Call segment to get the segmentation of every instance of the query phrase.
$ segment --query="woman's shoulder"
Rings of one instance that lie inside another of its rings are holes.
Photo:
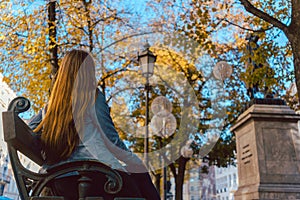
[[[101,111],[102,115],[104,111],[106,111],[107,104],[106,99],[104,94],[101,90],[97,88],[96,92],[96,96],[95,105],[96,112],[100,112]]]
[[[104,97],[104,93],[97,87],[96,90],[96,96],[99,97],[97,96]]]
[[[98,88],[96,90],[96,101],[99,102],[103,103],[107,101],[106,100],[104,93]]]

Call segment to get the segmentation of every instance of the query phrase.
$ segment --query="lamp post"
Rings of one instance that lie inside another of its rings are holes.
[[[148,140],[149,132],[149,126],[148,128],[149,120],[149,93],[150,89],[149,78],[153,75],[154,69],[154,64],[156,60],[156,56],[150,51],[150,46],[148,43],[144,46],[144,50],[140,53],[139,52],[138,58],[139,66],[140,66],[142,70],[142,74],[146,79],[145,87],[146,93],[146,108],[145,121],[146,130],[144,140],[144,145],[145,163],[148,168],[148,162],[149,142],[149,138]]]

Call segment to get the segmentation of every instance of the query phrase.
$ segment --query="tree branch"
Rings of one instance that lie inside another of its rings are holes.
[[[94,23],[90,26],[94,28],[97,24],[101,22],[106,22],[104,21],[108,20],[112,18],[117,19],[117,16],[114,12],[114,14],[107,16],[109,17],[101,18],[99,19],[94,22]]]
[[[115,96],[122,92],[127,91],[125,90],[129,90],[142,89],[138,87],[126,87],[128,88],[120,89],[118,90],[109,96],[106,101],[107,103]]]
[[[287,35],[288,31],[288,27],[284,24],[275,18],[262,11],[255,7],[247,0],[239,0],[246,10],[247,11],[257,17],[264,20],[265,21],[271,24],[285,32]]]
[[[58,44],[58,46],[72,45],[78,45],[82,47],[89,47],[89,45],[87,44],[83,44],[75,42],[66,42]]]
[[[120,42],[127,40],[127,39],[135,37],[149,34],[155,33],[158,31],[154,32],[156,31],[149,31],[151,32],[146,32],[138,33],[126,36],[113,42],[106,46],[101,49],[101,51],[103,51],[108,48]]]
[[[126,70],[128,66],[128,65],[120,69],[114,71],[109,74],[108,74],[105,76],[101,78],[101,82],[102,81],[120,72],[125,71],[126,71]]]
[[[270,28],[265,29],[261,29],[257,30],[246,28],[234,23],[229,21],[230,20],[224,19],[223,20],[229,24],[237,27],[244,30],[249,31],[256,32],[256,33],[260,32],[264,32],[273,28],[274,26],[272,23],[273,26],[268,27]]]

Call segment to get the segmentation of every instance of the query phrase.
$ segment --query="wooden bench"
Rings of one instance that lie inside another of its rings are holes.
[[[99,173],[104,174],[106,178],[103,182],[104,191],[108,194],[116,195],[115,200],[144,200],[144,198],[116,197],[119,191],[120,191],[123,185],[123,181],[119,173],[104,164],[94,160],[88,160],[69,162],[51,167],[46,173],[37,173],[25,168],[22,164],[18,155],[18,152],[22,153],[32,161],[41,166],[43,165],[44,161],[41,155],[41,149],[39,144],[34,136],[32,131],[22,119],[17,115],[29,109],[30,103],[28,99],[21,97],[16,97],[10,104],[7,112],[2,112],[3,122],[4,139],[7,144],[8,151],[12,168],[19,192],[22,200],[59,200],[64,198],[60,196],[46,196],[40,195],[49,182],[62,175],[72,172],[75,172],[80,175],[77,181],[78,185],[78,195],[80,200],[98,200],[105,199],[102,197],[89,197],[88,190],[91,185],[92,180],[85,174],[92,173]]]

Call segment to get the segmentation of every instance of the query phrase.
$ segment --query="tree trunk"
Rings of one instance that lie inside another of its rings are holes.
[[[297,90],[298,98],[298,102],[300,102],[300,41],[300,35],[298,34],[293,36],[293,39],[288,38],[291,44],[293,52],[293,60],[294,68]],[[300,29],[300,27],[297,28]]]
[[[94,45],[93,36],[93,29],[91,20],[90,11],[89,5],[91,4],[91,1],[89,1],[83,0],[82,3],[83,1],[84,8],[86,13],[88,30],[87,29],[88,34],[89,46],[89,52],[92,52],[93,50]]]
[[[49,91],[51,94],[51,91],[56,79],[56,74],[58,70],[59,66],[58,65],[57,46],[56,37],[57,34],[56,29],[56,1],[50,1],[48,5],[48,17],[49,23],[48,21],[49,31],[49,38],[50,42],[49,43],[50,55],[51,73],[51,85]]]
[[[185,174],[186,164],[188,160],[188,159],[185,158],[181,156],[178,161],[179,165],[178,167],[178,171],[177,175],[175,179],[175,200],[183,200],[183,188],[184,178]]]
[[[285,33],[291,45],[293,54],[293,60],[295,76],[297,89],[298,98],[298,102],[300,102],[300,2],[297,0],[293,0],[292,3],[292,18],[291,23],[288,28],[288,31],[286,32]]]
[[[161,175],[161,173],[157,172],[159,173],[155,173],[154,176],[154,183],[157,190],[160,195],[161,190],[160,192],[160,189]]]

